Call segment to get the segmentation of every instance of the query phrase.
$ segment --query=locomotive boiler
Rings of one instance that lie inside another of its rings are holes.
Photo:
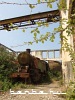
[[[29,77],[32,83],[37,83],[41,81],[42,77],[44,77],[47,73],[49,69],[49,66],[47,62],[38,58],[39,57],[32,56],[30,53],[30,49],[27,49],[26,51],[19,54],[18,57],[18,62],[20,65],[18,72],[18,76],[22,78],[25,77],[27,76],[25,75],[30,75],[27,77]]]

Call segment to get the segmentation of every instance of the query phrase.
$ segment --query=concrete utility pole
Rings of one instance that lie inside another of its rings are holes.
[[[62,47],[64,43],[65,45],[66,42],[70,45],[73,46],[73,35],[69,35],[68,37],[68,33],[65,31],[67,31],[66,27],[68,26],[68,23],[67,23],[71,14],[71,6],[72,8],[71,4],[72,6],[72,1],[70,0],[65,0],[66,6],[67,9],[65,11],[64,9],[60,10],[62,22],[61,21],[62,25],[62,28],[65,29],[62,33],[62,35],[66,37],[67,39],[65,43],[64,39],[61,40],[63,40],[62,42],[63,44],[62,43]],[[65,48],[63,51],[62,49],[62,65],[63,77],[65,85],[69,85],[67,84],[72,80],[73,82],[73,71],[71,63],[71,58],[68,51],[67,52]],[[60,2],[62,1],[64,0],[60,0]],[[63,20],[64,18],[65,20],[66,21]]]

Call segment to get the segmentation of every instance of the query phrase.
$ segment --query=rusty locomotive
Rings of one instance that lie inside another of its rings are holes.
[[[49,66],[47,62],[36,57],[31,55],[30,53],[30,49],[27,49],[26,51],[19,54],[18,57],[18,62],[20,66],[18,68],[18,72],[12,74],[11,77],[15,78],[16,77],[17,78],[18,77],[27,79],[25,78],[29,78],[30,79],[32,83],[37,83],[41,81],[42,77],[46,78],[45,77],[45,76],[49,70]]]

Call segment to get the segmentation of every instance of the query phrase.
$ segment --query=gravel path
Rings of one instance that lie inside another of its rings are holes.
[[[41,91],[43,91],[43,92],[48,94],[29,94],[26,92],[26,94],[12,94],[11,95],[12,91],[14,91],[15,93],[18,92],[13,90],[12,89],[10,93],[10,89],[8,92],[1,94],[0,95],[0,100],[65,100],[65,99],[60,97],[59,94],[55,95],[57,94],[52,94],[55,92],[58,92],[56,91],[60,92],[61,91],[62,93],[63,87],[61,87],[57,84],[53,83],[52,84],[44,85],[37,85],[35,89],[23,89],[17,90],[20,91],[23,93],[25,93],[25,91],[30,91],[28,92],[31,93],[36,91],[38,93]],[[52,91],[54,92],[52,93]]]

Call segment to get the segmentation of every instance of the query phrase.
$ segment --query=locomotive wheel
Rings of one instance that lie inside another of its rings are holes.
[[[31,82],[35,84],[40,82],[41,80],[41,73],[39,69],[32,69],[30,72]]]

